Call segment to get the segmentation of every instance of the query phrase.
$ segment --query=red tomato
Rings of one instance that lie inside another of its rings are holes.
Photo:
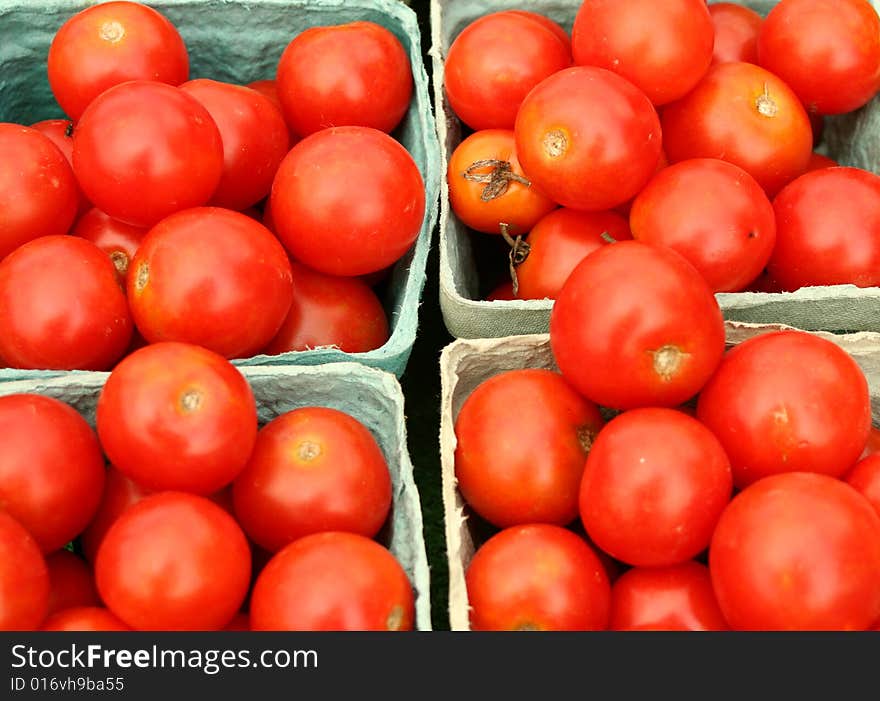
[[[93,606],[83,606],[66,609],[49,616],[43,623],[39,630],[46,631],[77,631],[84,632],[107,631],[127,631],[132,630],[107,609],[97,605]]]
[[[685,95],[696,85],[709,67],[713,53],[714,27],[705,0],[587,0],[582,3],[575,19],[572,34],[572,46],[575,63],[599,67],[614,71],[642,90],[655,105],[664,105]]]
[[[526,97],[517,115],[515,133],[517,155],[524,171],[533,183],[561,205],[584,210],[606,210],[625,202],[639,192],[655,170],[661,153],[661,129],[657,114],[647,97],[624,78],[600,68],[581,66],[560,71],[538,84]]]
[[[56,99],[64,111],[76,122],[88,105],[99,95],[112,86],[131,80],[155,80],[175,86],[187,80],[189,68],[188,54],[182,38],[172,23],[156,10],[136,2],[106,2],[81,11],[66,21],[54,36],[48,55],[48,74],[50,86]]]
[[[735,497],[718,522],[709,553],[709,564],[714,589],[724,616],[734,630],[856,630],[868,628],[880,615],[880,519],[867,501],[851,487],[825,475],[792,473],[770,476],[753,484]]]
[[[864,496],[871,504],[876,512],[880,515],[880,455],[872,454],[859,461],[846,477],[846,482]]]
[[[227,626],[222,630],[227,631],[251,631],[250,623],[248,614],[239,612],[233,618]]]
[[[274,79],[265,79],[251,82],[245,86],[260,93],[269,99],[278,109],[284,118],[283,110],[278,93],[277,84]],[[293,146],[301,139],[288,124],[289,147]]]
[[[408,55],[400,41],[388,30],[374,22],[358,21],[340,25],[309,28],[296,36],[285,49],[278,64],[276,86],[286,121],[296,133],[305,136],[329,127],[340,126],[362,126],[390,132],[398,125],[409,107],[413,86],[412,72]]]
[[[78,206],[78,188],[69,164],[59,149],[45,135],[34,129],[14,124],[0,123],[0,209],[3,213],[0,223],[0,261],[24,243],[43,236],[66,234],[72,225]]]
[[[624,241],[600,248],[587,256],[571,273],[555,303],[550,317],[550,341],[554,356],[563,375],[578,391],[598,404],[613,408],[626,409],[642,406],[677,406],[696,394],[715,370],[723,354],[725,339],[722,315],[714,296],[705,281],[687,261],[672,250],[633,241]]]
[[[35,630],[43,620],[47,613],[50,588],[47,566],[37,544],[28,532],[3,509],[0,513],[0,631]]]
[[[616,580],[611,591],[611,630],[634,630],[722,631],[728,629],[714,593],[708,568],[704,565],[691,561],[667,567],[633,568]]]
[[[481,383],[466,399],[456,419],[455,477],[464,499],[483,518],[502,528],[525,523],[550,523],[564,526],[576,519],[578,514],[578,491],[586,457],[603,421],[596,405],[580,397],[559,374],[548,370],[528,369],[504,372]],[[512,411],[517,418],[515,426],[511,424]]]
[[[123,511],[149,494],[152,491],[139,485],[117,469],[112,464],[106,472],[106,478],[104,488],[98,508],[81,537],[81,544],[86,558],[94,564],[99,547],[107,531]]]
[[[110,217],[96,208],[91,208],[77,221],[71,233],[90,241],[108,254],[115,267],[120,284],[124,287],[128,269],[141,241],[147,232],[146,228],[135,226],[121,222]]]
[[[720,64],[712,67],[707,74],[688,95],[665,109],[662,117],[663,145],[671,163],[693,158],[720,158],[739,166],[755,178],[771,197],[805,170],[812,152],[812,130],[805,110],[795,94],[780,79],[758,66],[742,62]]]
[[[468,24],[449,45],[444,64],[444,88],[451,107],[457,116],[474,130],[513,128],[517,112],[524,98],[534,86],[554,73],[570,66],[572,62],[570,42],[561,27],[550,20],[534,13],[521,11],[504,11],[485,15]]]
[[[222,138],[224,161],[223,172],[219,184],[210,199],[210,204],[235,210],[242,210],[257,203],[268,195],[277,169],[290,147],[287,127],[281,112],[269,99],[257,92],[241,86],[205,79],[196,79],[180,85],[180,89],[196,98],[208,111],[216,124]]]
[[[658,173],[635,199],[630,215],[633,238],[650,244],[667,246],[684,256],[704,277],[714,292],[733,292],[742,290],[758,276],[768,263],[776,237],[776,225],[773,208],[762,188],[749,174],[735,165],[717,159],[691,159],[675,164]]]
[[[338,410],[321,407],[307,407],[288,412],[269,422],[259,433],[249,463],[234,481],[233,498],[235,515],[248,536],[262,548],[275,552],[294,540],[313,533],[328,531],[352,532],[371,538],[377,534],[385,521],[392,503],[392,486],[388,467],[382,451],[370,431],[356,419]]]
[[[501,283],[491,292],[486,297],[486,301],[510,301],[516,299],[516,297],[513,293],[512,281],[508,280]]]
[[[757,47],[760,64],[778,76],[789,85],[811,112],[823,114],[839,114],[852,111],[867,103],[880,90],[880,19],[871,3],[866,0],[780,0],[769,13],[761,29]]]
[[[127,282],[128,296],[133,317],[140,332],[149,342],[174,341],[198,344],[228,358],[245,358],[259,353],[279,330],[290,308],[293,292],[290,263],[284,249],[265,227],[245,215],[225,209],[203,207],[178,212],[153,227],[144,239],[133,261]]]
[[[334,346],[347,353],[362,353],[379,348],[389,340],[388,320],[381,303],[371,288],[360,279],[332,276],[316,272],[291,260],[293,279],[293,300],[286,318],[278,332],[262,352],[273,355],[291,351],[299,351],[325,346]]]
[[[176,211],[205,204],[211,197],[220,182],[223,169],[223,150],[220,133],[210,114],[194,97],[179,89],[159,82],[139,80],[121,84],[106,91],[92,102],[80,120],[74,133],[74,172],[85,194],[94,205],[112,217],[136,226],[149,227]]]
[[[49,615],[68,609],[81,606],[99,606],[100,602],[91,570],[84,560],[68,550],[64,549],[57,551],[46,557],[46,564],[48,569],[50,588],[48,611]]]
[[[601,561],[587,543],[572,532],[558,526],[542,524],[518,526],[504,530],[489,539],[477,551],[466,570],[466,582],[470,608],[470,625],[473,630],[602,630],[608,627],[610,603],[610,585]]]
[[[586,531],[596,545],[616,559],[635,566],[651,567],[672,565],[687,561],[706,549],[719,516],[731,498],[732,482],[730,463],[719,441],[698,421],[677,410],[648,408],[628,411],[612,420],[599,434],[588,456],[580,488],[580,513]]]
[[[61,151],[72,170],[73,138],[73,122],[65,119],[51,119],[35,123],[30,127],[45,135]],[[78,202],[76,218],[86,213],[92,206],[79,187],[77,182],[76,187]]]
[[[249,587],[251,568],[251,555],[246,538],[232,517],[206,498],[178,492],[163,492],[146,497],[123,513],[108,531],[98,553],[95,570],[98,589],[108,608],[126,624],[138,630],[218,630],[227,625],[239,609]]]
[[[108,458],[123,473],[145,487],[156,490],[173,489],[208,495],[230,483],[246,465],[256,438],[257,422],[255,403],[250,386],[238,370],[223,358],[201,347],[178,343],[158,343],[140,349],[122,361],[108,377],[98,401],[96,416],[98,435]]]
[[[744,62],[758,64],[757,41],[763,19],[757,12],[745,6],[728,2],[720,2],[708,6],[715,30],[712,63]]]
[[[875,453],[880,453],[880,430],[876,427],[872,426],[870,430],[867,443],[860,459]]]
[[[807,167],[807,172],[833,167],[838,167],[840,164],[836,161],[824,155],[814,152],[811,157]]]
[[[741,343],[727,354],[717,371],[701,393],[698,404],[698,417],[719,439],[730,457],[735,485],[742,487],[769,475],[784,472],[817,472],[839,477],[855,464],[866,443],[871,424],[871,410],[867,384],[863,372],[853,359],[837,345],[820,337],[799,331],[782,331],[763,334]]]
[[[414,617],[414,600],[412,588],[406,573],[391,553],[380,545],[363,536],[349,533],[325,532],[304,537],[290,544],[274,556],[259,575],[251,597],[250,619],[252,630],[360,630],[399,631],[412,629]]]
[[[412,157],[399,143],[380,131],[361,127],[328,128],[303,140],[292,149],[282,163],[273,184],[270,205],[278,236],[294,258],[314,269],[328,274],[354,276],[381,270],[395,262],[406,253],[418,237],[425,210],[425,193],[422,177]]]
[[[117,281],[116,269],[106,254],[91,242],[73,236],[51,236],[34,240],[21,247],[0,263],[0,355],[10,367],[65,370],[107,370],[123,355],[131,339],[132,325],[125,296]]]
[[[767,269],[784,290],[794,290],[804,286],[846,284],[870,287],[880,285],[880,176],[860,169],[838,167],[812,171],[794,181],[779,194],[774,201],[777,223],[777,242]]]

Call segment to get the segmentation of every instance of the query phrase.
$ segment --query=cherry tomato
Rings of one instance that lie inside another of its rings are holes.
[[[611,591],[607,575],[599,558],[587,543],[572,532],[558,526],[543,524],[531,524],[505,529],[488,540],[477,550],[466,571],[466,582],[470,608],[470,625],[473,630],[602,630],[608,627]]]
[[[107,631],[127,631],[132,630],[116,616],[107,609],[99,606],[84,606],[69,608],[50,615],[43,623],[39,630],[46,631],[77,631],[84,632]]]
[[[408,55],[400,41],[388,30],[374,22],[358,21],[340,25],[309,28],[296,36],[285,49],[278,64],[276,86],[286,121],[296,133],[305,136],[329,127],[348,126],[370,127],[390,133],[399,123],[408,109],[413,89],[413,76]]]
[[[578,514],[578,491],[586,457],[603,421],[596,405],[580,397],[559,374],[548,370],[528,369],[504,372],[481,383],[466,399],[456,419],[455,477],[464,499],[480,516],[500,528],[529,523],[551,523],[564,526],[576,519]],[[516,415],[516,423],[511,423],[511,415]]]
[[[80,540],[85,556],[90,562],[94,563],[100,545],[108,529],[126,509],[152,492],[148,489],[139,485],[112,465],[107,469],[104,488],[98,508],[86,529],[82,532]]]
[[[48,613],[50,615],[64,610],[81,606],[99,606],[100,602],[91,570],[83,559],[66,549],[57,551],[46,557],[50,586]]]
[[[729,2],[720,2],[708,6],[715,30],[712,63],[744,62],[758,64],[757,41],[763,18],[755,11],[745,6]]]
[[[861,459],[846,476],[846,482],[864,496],[871,504],[876,512],[880,515],[880,455],[872,454]]]
[[[864,448],[871,425],[871,407],[865,375],[855,361],[837,345],[820,337],[799,331],[782,331],[763,334],[741,343],[728,353],[700,396],[697,410],[699,419],[718,437],[731,460],[735,485],[742,487],[769,475],[784,472],[817,472],[839,477],[855,464]]]
[[[96,416],[98,435],[108,458],[121,472],[145,487],[156,490],[173,489],[208,495],[230,483],[244,468],[251,453],[257,433],[257,419],[254,399],[250,386],[238,370],[222,357],[201,347],[178,343],[158,343],[140,349],[122,361],[109,376],[99,397]]]
[[[38,545],[27,531],[10,515],[4,510],[0,510],[0,631],[33,630],[40,625],[47,613],[50,588],[47,566]]]
[[[147,232],[147,228],[135,226],[121,222],[110,217],[96,208],[91,208],[77,221],[71,233],[90,241],[108,254],[116,269],[118,280],[124,289],[127,273],[131,262],[143,238]]]
[[[399,631],[412,629],[414,617],[414,599],[411,585],[405,572],[391,553],[380,545],[363,536],[350,533],[326,532],[304,537],[290,544],[274,556],[259,575],[251,597],[250,619],[252,630],[360,630]]]
[[[816,152],[813,152],[807,167],[807,172],[815,170],[819,170],[824,168],[837,167],[840,165],[837,161]]]
[[[623,241],[597,250],[587,256],[572,272],[555,302],[550,319],[550,340],[553,354],[564,377],[584,396],[603,406],[626,409],[642,406],[677,406],[696,394],[716,369],[724,350],[725,337],[722,315],[710,288],[694,267],[672,250],[633,241]]]
[[[521,11],[503,11],[482,16],[469,24],[457,35],[449,47],[444,64],[444,88],[450,105],[457,116],[474,130],[513,128],[517,112],[524,98],[534,86],[554,73],[570,66],[572,61],[570,42],[561,27],[550,20],[534,13]]]
[[[30,127],[45,135],[61,151],[72,170],[73,139],[72,138],[74,125],[72,121],[64,119],[51,119],[35,123]],[[92,206],[79,187],[77,182],[76,187],[78,201],[77,212],[75,219],[86,213]]]
[[[868,501],[851,487],[825,475],[793,473],[770,476],[755,483],[736,496],[722,515],[711,542],[709,564],[714,589],[723,614],[733,630],[864,630],[880,617],[880,520]]]
[[[661,153],[661,129],[657,114],[647,97],[624,78],[604,69],[580,66],[561,71],[540,82],[526,97],[517,115],[515,128],[516,152],[522,167],[530,180],[559,204],[577,209],[606,210],[627,201],[639,192],[655,170]]]
[[[513,285],[511,280],[508,280],[501,283],[486,296],[486,301],[510,301],[516,299],[516,297],[513,293]]]

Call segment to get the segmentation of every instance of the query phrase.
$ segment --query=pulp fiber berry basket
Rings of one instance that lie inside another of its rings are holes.
[[[395,377],[388,373],[354,363],[335,363],[316,367],[246,367],[240,369],[254,392],[260,427],[282,414],[301,407],[318,406],[333,408],[347,413],[364,424],[376,439],[387,461],[392,481],[392,505],[389,517],[376,539],[388,548],[403,567],[413,587],[415,598],[415,627],[419,630],[431,630],[429,571],[425,547],[419,494],[413,476],[413,467],[407,449],[403,394]],[[94,427],[96,404],[109,373],[82,372],[56,376],[0,383],[0,395],[35,393],[55,398],[70,404]]]
[[[416,15],[409,7],[395,0],[145,0],[147,4],[164,14],[178,28],[190,53],[190,78],[208,78],[240,84],[274,77],[281,52],[294,37],[307,28],[366,19],[389,29],[402,43],[410,58],[414,82],[413,96],[408,111],[393,135],[406,147],[418,166],[426,187],[426,210],[418,239],[410,251],[393,267],[383,303],[389,318],[391,337],[382,347],[365,353],[347,354],[336,348],[321,348],[272,356],[263,355],[232,361],[237,365],[308,365],[351,360],[402,375],[416,337],[419,300],[425,283],[427,258],[436,219],[440,175],[440,155],[432,113]],[[53,35],[70,16],[94,3],[81,0],[0,0],[0,121],[26,124],[64,116],[53,97],[47,79],[46,60]],[[43,371],[0,370],[0,381],[50,375]]]
[[[439,238],[440,254],[440,301],[445,323],[450,333],[457,338],[484,338],[547,332],[552,300],[482,301],[489,288],[478,272],[479,250],[492,244],[490,235],[469,231],[451,211],[446,177],[449,157],[463,137],[462,126],[446,99],[444,88],[444,59],[453,40],[469,23],[486,14],[509,9],[526,9],[547,15],[570,32],[580,0],[538,0],[525,4],[511,0],[431,0],[433,85],[442,168]],[[754,323],[780,323],[808,330],[845,331],[880,331],[880,288],[861,288],[851,285],[803,288],[793,293],[720,293],[716,296],[726,319]],[[880,173],[880,97],[852,114],[826,118],[825,137],[827,153],[842,165],[854,166]],[[771,0],[733,0],[766,15],[776,3]],[[880,8],[880,0],[870,0],[875,9]]]

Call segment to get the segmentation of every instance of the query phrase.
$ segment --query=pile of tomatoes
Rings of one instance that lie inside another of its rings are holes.
[[[410,153],[390,135],[408,110],[414,81],[407,52],[392,32],[370,21],[307,29],[293,38],[280,57],[276,77],[242,86],[203,78],[189,79],[189,53],[177,28],[159,12],[136,2],[106,2],[72,16],[57,30],[47,55],[48,83],[67,119],[0,126],[0,359],[10,368],[109,370],[133,348],[161,341],[193,342],[230,359],[327,346],[358,353],[382,346],[390,334],[385,312],[372,286],[410,249],[422,226],[426,200],[422,176]]]
[[[451,154],[447,175],[451,207],[461,221],[475,231],[504,236],[509,243],[512,279],[490,294],[489,299],[555,299],[572,268],[589,253],[614,241],[632,239],[675,250],[699,271],[714,292],[792,291],[806,286],[852,284],[864,287],[880,285],[880,177],[864,170],[840,166],[812,149],[821,142],[824,116],[848,113],[870,102],[880,87],[880,20],[868,0],[780,0],[765,18],[741,5],[700,0],[622,0],[618,2],[583,1],[569,36],[555,21],[534,12],[514,10],[485,15],[464,28],[449,47],[444,66],[445,96],[457,116],[472,131]]]
[[[392,482],[385,456],[369,429],[349,414],[325,407],[302,407],[279,415],[259,430],[255,400],[248,382],[228,360],[199,346],[165,341],[137,350],[118,364],[99,393],[94,430],[72,406],[48,396],[16,393],[0,399],[0,630],[381,630],[412,629],[415,597],[406,572],[387,549],[375,541],[392,509]]]

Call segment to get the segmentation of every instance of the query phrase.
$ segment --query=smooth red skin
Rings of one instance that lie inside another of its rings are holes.
[[[227,626],[222,630],[227,631],[251,631],[248,613],[240,613],[236,614]]]
[[[45,135],[61,151],[71,168],[72,174],[72,164],[73,144],[72,135],[74,126],[72,121],[64,119],[51,119],[35,123],[30,126]],[[92,206],[81,190],[77,182],[76,187],[78,199],[77,213],[75,220],[87,212]]]
[[[62,547],[78,535],[87,525],[98,507],[105,476],[103,455],[94,431],[77,411],[57,399],[35,394],[15,394],[0,397],[0,461],[0,503],[34,538],[44,553],[50,553]]]
[[[409,57],[401,42],[388,30],[374,22],[358,21],[339,25],[309,28],[297,35],[284,50],[279,62],[276,77],[276,87],[286,121],[296,133],[305,136],[332,126],[362,126],[390,132],[397,126],[408,109],[413,89],[413,80]]]
[[[730,463],[722,446],[712,433],[695,419],[675,409],[646,408],[628,411],[612,420],[599,434],[588,456],[580,488],[580,513],[586,532],[597,546],[616,559],[635,566],[650,567],[674,565],[691,559],[707,548],[719,516],[731,498],[733,484]]]
[[[68,161],[48,137],[34,129],[16,124],[0,123],[0,209],[3,213],[0,223],[0,261],[25,243],[42,236],[66,234],[74,220],[78,205],[78,188]]]
[[[800,177],[778,194],[773,203],[777,222],[777,242],[767,269],[784,290],[795,290],[801,287],[852,284],[862,287],[872,287],[880,284],[880,176],[857,168],[837,167],[812,171]]]
[[[838,162],[824,155],[814,152],[811,157],[807,167],[807,172],[828,168],[841,166]]]
[[[572,63],[570,42],[561,27],[551,28],[552,19],[536,20],[533,12],[505,11],[485,15],[473,21],[459,33],[448,48],[444,64],[444,88],[450,105],[457,116],[472,129],[512,129],[521,103],[532,88],[555,72],[569,67]]]
[[[861,453],[860,460],[874,453],[880,453],[880,429],[872,426],[869,433],[867,442],[862,454]]]
[[[0,354],[9,367],[29,369],[80,370],[108,370],[122,355],[128,346],[132,333],[132,323],[124,293],[118,283],[116,269],[105,253],[89,241],[73,236],[50,236],[26,243],[0,263]]]
[[[323,130],[304,139],[289,152],[280,166],[272,188],[270,204],[277,235],[291,255],[299,261],[320,272],[344,276],[361,275],[383,269],[394,263],[406,253],[418,237],[425,210],[425,193],[422,177],[412,157],[403,146],[381,131],[364,127],[340,127]]]
[[[94,606],[86,605],[66,609],[52,614],[45,620],[40,628],[41,631],[130,631],[131,629],[116,616],[97,602]]]
[[[377,534],[387,518],[392,502],[392,484],[385,457],[371,432],[356,419],[338,410],[321,407],[306,407],[282,414],[260,430],[248,464],[235,480],[233,487],[233,501],[236,518],[248,536],[262,548],[276,552],[294,540],[313,533],[332,531],[352,532],[371,538]],[[319,450],[313,458],[302,451]]]
[[[776,225],[773,207],[760,185],[747,173],[735,165],[717,159],[691,159],[669,166],[655,176],[635,199],[630,215],[630,224],[634,239],[650,244],[666,246],[681,254],[700,272],[714,292],[734,292],[742,290],[758,276],[768,263],[776,237]]]
[[[277,82],[273,79],[265,79],[251,82],[244,86],[258,92],[268,98],[284,117],[283,109],[278,95]],[[298,143],[301,137],[288,125],[289,148]]]
[[[745,62],[758,64],[757,41],[763,18],[756,12],[742,5],[728,2],[714,3],[708,7],[715,30],[712,63]]]
[[[86,529],[82,532],[80,540],[85,557],[89,562],[94,563],[101,543],[108,529],[126,509],[151,493],[153,491],[139,485],[112,465],[107,469],[104,488],[98,508]]]
[[[548,370],[527,369],[504,372],[481,383],[466,399],[456,419],[455,474],[459,490],[467,503],[483,518],[500,528],[529,523],[550,523],[562,526],[574,521],[578,514],[578,491],[588,449],[583,441],[592,440],[604,423],[596,405],[580,397],[559,374]],[[510,424],[511,411],[515,411],[517,418],[516,427]]]
[[[683,257],[671,250],[635,241],[623,241],[590,253],[572,272],[554,304],[550,320],[550,341],[553,354],[564,377],[583,395],[600,405],[620,409],[629,409],[641,406],[676,406],[685,402],[697,393],[716,369],[724,351],[725,335],[722,315],[714,296],[704,279]],[[666,379],[655,369],[655,352],[670,345],[684,354],[676,371]]]
[[[632,239],[628,222],[616,212],[586,212],[564,208],[560,208],[543,217],[531,230],[526,239],[529,246],[529,254],[525,261],[516,268],[518,284],[517,299],[555,299],[574,267],[590,253],[608,244],[603,233],[616,241]]]
[[[50,588],[48,569],[42,554],[35,540],[10,514],[3,510],[0,514],[0,631],[23,631],[36,629],[44,619],[47,613]]]
[[[527,233],[545,215],[557,208],[557,204],[535,186],[511,180],[504,193],[487,201],[480,199],[487,184],[466,179],[465,174],[472,164],[484,160],[496,160],[508,163],[513,174],[522,177],[526,177],[517,157],[513,130],[507,129],[489,129],[473,133],[459,144],[450,157],[447,171],[450,205],[456,216],[467,226],[477,231],[490,234],[501,234],[501,223],[507,224],[509,235],[514,236]],[[474,169],[473,175],[489,175],[494,169],[488,167]]]
[[[301,351],[324,346],[335,346],[347,353],[359,353],[377,349],[386,343],[389,337],[388,321],[381,303],[373,290],[361,279],[324,275],[291,260],[293,279],[293,300],[287,315],[278,332],[263,351],[267,355],[275,355],[290,351]]]
[[[541,13],[524,10],[506,10],[505,13],[527,18],[540,24],[554,33],[566,47],[570,55],[571,47],[571,40],[569,35],[564,28],[547,16]]]
[[[290,147],[288,129],[280,110],[265,96],[249,88],[207,79],[197,79],[181,84],[180,89],[195,97],[209,112],[219,130],[223,146],[224,164],[220,181],[208,204],[239,211],[251,206],[268,196],[277,169]]]
[[[880,515],[880,455],[875,453],[861,459],[846,476],[845,481],[865,497],[871,504],[875,511]]]
[[[66,549],[56,551],[46,557],[46,564],[48,569],[50,584],[50,589],[48,611],[49,615],[68,609],[83,606],[99,606],[100,602],[95,585],[91,569],[83,559]]]
[[[757,45],[758,58],[761,65],[777,75],[789,85],[811,112],[822,114],[840,114],[852,111],[867,103],[880,90],[880,20],[874,7],[865,0],[782,0],[773,7],[762,26]]]
[[[90,241],[106,253],[114,264],[120,284],[124,287],[127,274],[131,263],[148,229],[127,224],[114,219],[96,208],[91,208],[80,217],[72,229],[72,234]]]
[[[771,197],[805,171],[812,152],[813,136],[807,113],[794,93],[778,78],[764,69],[752,64],[739,62],[715,65],[688,95],[665,108],[662,115],[663,145],[671,163],[693,158],[720,158],[739,166],[753,176]],[[759,112],[756,102],[766,91],[778,109],[774,117],[766,117]]]
[[[576,64],[595,66],[615,71],[643,91],[655,105],[664,105],[683,96],[693,88],[709,67],[713,52],[714,26],[705,2],[701,0],[626,0],[590,0],[582,3],[575,19],[572,31],[572,50]]]
[[[713,587],[726,620],[734,630],[866,630],[880,615],[880,519],[869,502],[851,487],[826,475],[791,473],[764,478],[736,496],[719,520],[710,548],[709,564]]]
[[[597,554],[582,538],[559,526],[544,524],[529,524],[505,529],[492,537],[478,549],[467,568],[466,581],[470,610],[471,630],[605,630],[609,621],[611,590],[607,574]]]
[[[245,358],[259,353],[279,330],[291,306],[293,290],[290,262],[284,249],[268,229],[244,214],[221,208],[203,207],[183,211],[166,218],[147,233],[131,265],[127,283],[127,291],[133,318],[140,332],[149,342],[172,341],[198,344],[228,358]]]
[[[349,533],[325,532],[304,537],[290,544],[274,556],[259,575],[251,596],[250,619],[252,630],[342,630],[355,631],[412,630],[414,618],[414,599],[412,587],[405,572],[392,554],[379,544],[363,536]]]
[[[117,85],[103,93],[91,103],[78,122],[74,135],[73,168],[82,190],[94,205],[112,217],[136,226],[149,227],[175,212],[207,203],[220,183],[224,165],[221,135],[209,112],[191,95],[175,87],[152,81],[139,80]]]
[[[254,397],[249,385],[237,369],[220,356],[200,347],[178,343],[158,343],[140,349],[121,362],[108,377],[98,401],[96,416],[98,434],[107,457],[118,470],[142,486],[154,490],[178,490],[208,495],[230,483],[245,467],[256,439],[257,419]],[[196,410],[186,410],[182,403],[193,390],[202,395]]]
[[[579,66],[561,71],[544,80],[527,95],[517,115],[515,129],[516,150],[521,166],[534,184],[561,205],[584,210],[607,210],[625,202],[637,194],[655,171],[661,152],[661,128],[657,113],[645,95],[625,79],[602,68]],[[568,145],[560,155],[549,155],[544,146],[545,136],[556,133],[563,134]]]
[[[697,416],[719,439],[730,457],[735,485],[741,488],[767,475],[788,472],[817,472],[839,478],[856,463],[866,444],[871,424],[871,407],[865,375],[855,361],[837,345],[820,337],[796,330],[763,334],[741,343],[728,353],[699,396]]]
[[[486,301],[510,301],[518,298],[513,294],[512,281],[506,281],[501,283],[486,296]]]
[[[725,631],[729,630],[714,593],[708,567],[699,563],[691,561],[668,567],[648,568],[634,568],[621,575],[613,584],[611,594],[611,630]]]
[[[180,492],[163,492],[146,497],[123,513],[108,531],[98,553],[95,570],[98,589],[108,608],[126,624],[137,630],[219,630],[229,623],[239,610],[249,587],[251,571],[251,554],[246,538],[232,517],[208,499]]]

